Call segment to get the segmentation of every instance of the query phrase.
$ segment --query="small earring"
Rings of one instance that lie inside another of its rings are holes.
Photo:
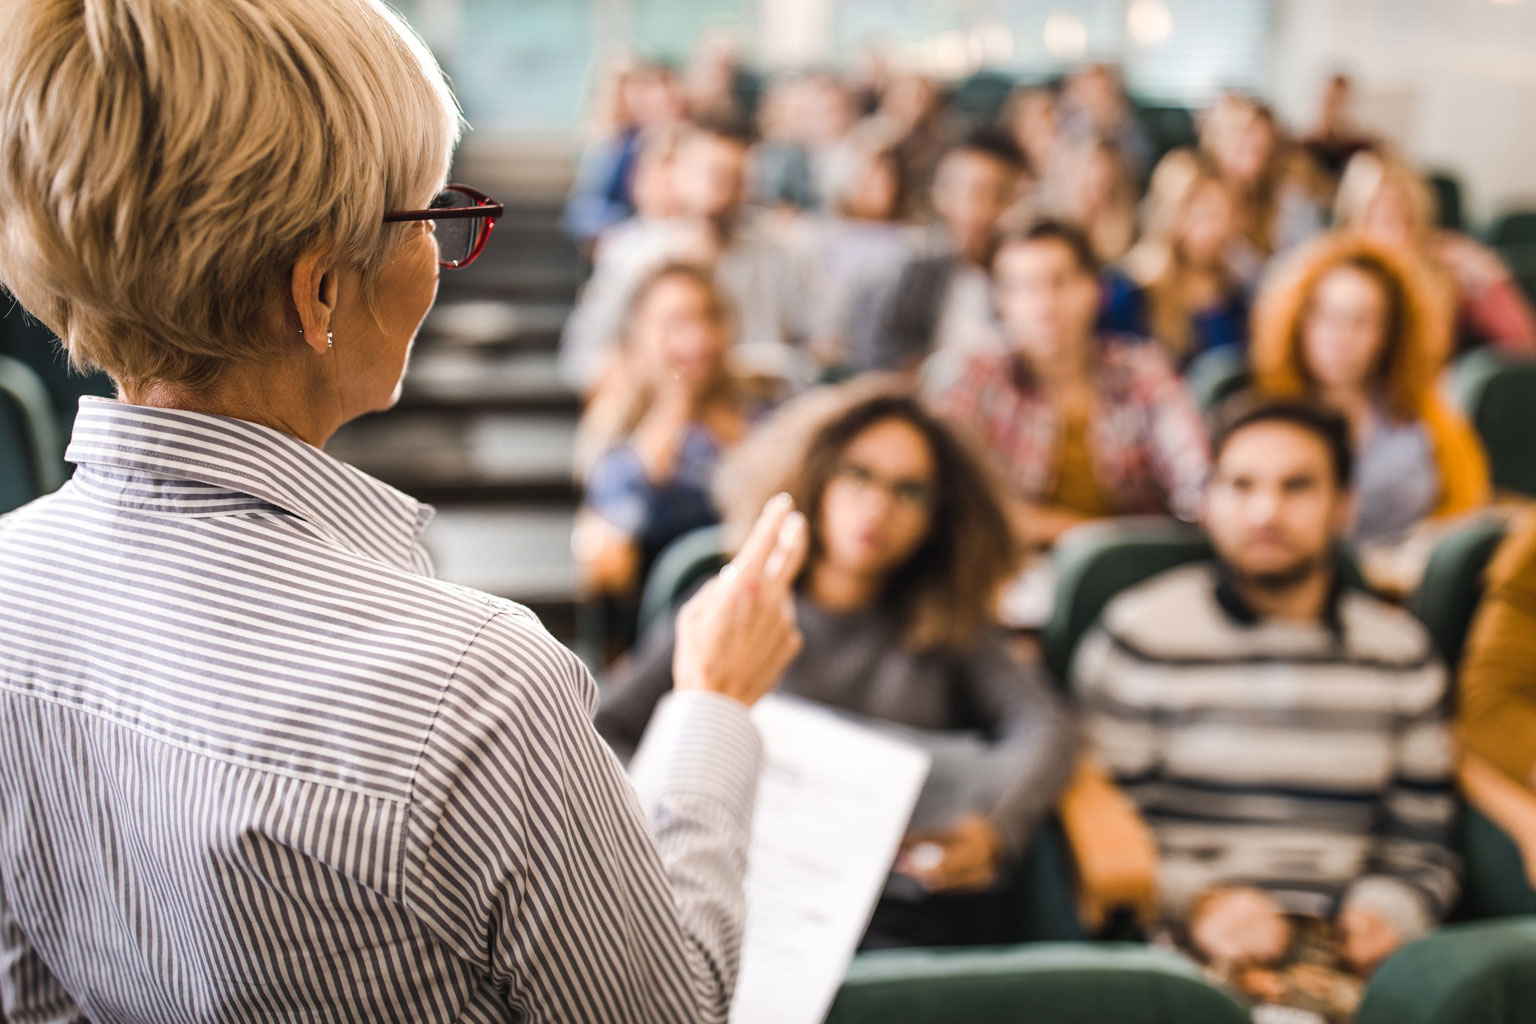
[[[327,348],[328,352],[333,350],[334,344],[333,335],[331,331],[327,331]]]

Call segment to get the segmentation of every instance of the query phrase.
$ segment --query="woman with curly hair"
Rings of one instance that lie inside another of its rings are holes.
[[[717,493],[729,533],[740,538],[760,497],[780,491],[790,494],[809,519],[811,549],[794,588],[804,648],[780,680],[781,691],[859,715],[924,730],[981,733],[1009,765],[983,813],[962,816],[941,833],[909,837],[909,850],[921,840],[942,851],[935,864],[903,855],[896,870],[916,879],[928,893],[918,903],[887,898],[877,911],[865,945],[996,943],[1019,937],[1009,933],[1009,868],[1020,860],[1040,819],[1053,806],[1071,768],[1072,736],[1063,710],[1039,676],[1012,659],[990,622],[995,595],[1013,567],[1017,551],[1005,506],[982,461],[907,388],[879,377],[812,393],[783,408],[722,467]],[[634,750],[659,699],[671,689],[672,636],[667,626],[644,641],[631,666],[606,688],[597,716],[598,729],[622,755]]]
[[[1488,502],[1490,487],[1487,459],[1470,425],[1441,399],[1434,382],[1447,348],[1449,315],[1434,289],[1424,286],[1417,267],[1395,251],[1360,235],[1332,234],[1304,249],[1262,290],[1256,305],[1251,353],[1256,390],[1271,395],[1311,394],[1340,409],[1351,421],[1358,452],[1356,541],[1371,541],[1401,535],[1425,518],[1461,514]]]

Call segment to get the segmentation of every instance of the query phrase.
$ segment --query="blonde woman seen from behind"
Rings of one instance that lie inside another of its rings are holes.
[[[0,833],[0,1007],[10,1020],[442,1022],[468,1020],[725,1021],[732,999],[743,920],[742,880],[761,745],[746,709],[772,685],[799,645],[789,590],[805,547],[804,519],[775,501],[729,577],[711,586],[681,615],[664,769],[644,806],[591,726],[595,683],[525,607],[435,579],[420,539],[432,510],[322,451],[342,423],[394,404],[416,331],[434,299],[439,271],[476,258],[502,208],[474,189],[444,182],[460,128],[455,103],[425,46],[376,0],[266,0],[262,4],[129,0],[42,0],[0,7],[0,282],[62,338],[73,364],[111,374],[119,399],[83,402],[68,456],[78,470],[61,490],[0,518]]]

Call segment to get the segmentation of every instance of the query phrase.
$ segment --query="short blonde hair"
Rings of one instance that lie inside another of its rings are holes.
[[[405,229],[381,223],[385,210],[423,207],[445,178],[462,122],[440,69],[419,38],[377,0],[32,0],[4,5],[0,24],[0,252],[0,282],[62,338],[76,367],[101,369],[121,382],[168,382],[187,387],[205,386],[231,361],[259,359],[280,351],[270,331],[274,302],[285,293],[294,261],[317,245],[362,274],[369,292]]]
[[[1334,220],[1339,227],[1356,228],[1362,224],[1371,205],[1385,189],[1397,187],[1407,205],[1411,233],[1415,239],[1423,240],[1434,231],[1437,213],[1434,195],[1424,177],[1408,163],[1397,156],[1373,151],[1364,151],[1352,157],[1341,176],[1335,199]]]

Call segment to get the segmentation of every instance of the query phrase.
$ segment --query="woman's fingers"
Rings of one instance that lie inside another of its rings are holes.
[[[765,566],[763,582],[766,591],[773,595],[785,595],[789,592],[803,565],[809,546],[809,531],[805,516],[797,511],[791,511],[784,519],[776,539],[776,544]]]
[[[760,583],[770,559],[780,542],[780,537],[785,521],[793,510],[793,501],[788,495],[780,493],[767,503],[738,554],[726,568],[726,578],[752,584]]]

